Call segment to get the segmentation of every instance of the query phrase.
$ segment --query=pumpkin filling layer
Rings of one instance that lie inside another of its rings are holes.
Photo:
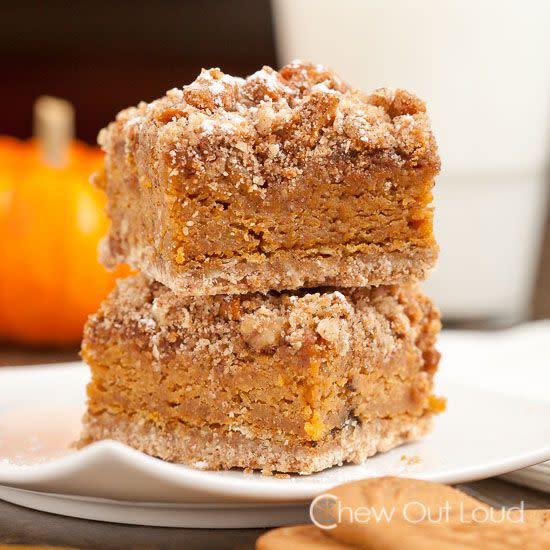
[[[328,288],[277,293],[224,296],[184,297],[140,274],[119,282],[116,290],[89,321],[85,331],[82,352],[93,373],[88,389],[89,404],[82,444],[109,436],[162,458],[208,468],[250,467],[271,470],[308,473],[347,461],[358,462],[373,454],[425,433],[433,410],[431,395],[433,373],[439,360],[433,344],[441,323],[430,301],[413,285],[341,290]]]

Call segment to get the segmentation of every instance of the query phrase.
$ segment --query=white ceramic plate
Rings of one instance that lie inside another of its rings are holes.
[[[464,482],[505,473],[550,459],[550,377],[545,350],[550,337],[550,324],[540,323],[498,333],[447,332],[443,334],[439,345],[443,358],[437,381],[437,392],[448,396],[448,410],[436,420],[434,431],[422,440],[374,457],[362,464],[337,467],[318,474],[281,479],[236,471],[224,472],[205,472],[160,461],[112,441],[100,442],[77,452],[67,451],[68,444],[77,437],[88,375],[86,367],[79,363],[0,369],[0,498],[33,508],[94,519],[153,525],[213,527],[274,525],[304,520],[307,500],[337,484],[369,476],[402,475],[450,483]]]

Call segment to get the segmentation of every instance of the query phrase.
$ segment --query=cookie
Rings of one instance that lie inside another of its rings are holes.
[[[334,540],[324,534],[324,532],[311,525],[300,525],[292,527],[284,527],[272,530],[266,533],[259,538],[256,543],[256,550],[350,550],[355,547]]]
[[[331,490],[329,499],[336,503],[328,517],[324,506],[323,524],[331,528],[322,530],[314,526],[303,526],[275,530],[259,539],[257,548],[264,550],[287,548],[327,548],[379,550],[457,550],[465,548],[486,550],[533,549],[542,550],[550,549],[550,510],[537,510],[512,512],[494,508],[449,486],[420,480],[392,477],[368,479],[339,486]],[[339,546],[330,546],[328,541],[332,541]]]

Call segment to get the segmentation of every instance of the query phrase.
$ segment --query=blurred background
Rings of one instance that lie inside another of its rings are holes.
[[[317,62],[337,70],[349,83],[368,90],[379,86],[406,87],[427,101],[443,163],[435,194],[437,236],[441,246],[441,262],[425,288],[441,308],[447,327],[494,328],[550,316],[550,225],[548,221],[550,139],[550,3],[544,0],[338,0],[183,0],[96,2],[21,1],[0,3],[0,59],[4,83],[0,88],[0,365],[75,359],[83,323],[125,268],[110,275],[95,260],[95,249],[107,223],[102,213],[103,199],[87,182],[89,174],[101,166],[101,154],[94,145],[97,133],[124,107],[161,96],[167,89],[191,82],[203,67],[219,66],[224,72],[246,76],[264,65],[279,66],[296,57]]]

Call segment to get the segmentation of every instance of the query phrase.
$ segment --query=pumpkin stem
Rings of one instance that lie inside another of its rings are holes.
[[[74,108],[68,101],[49,96],[41,96],[34,102],[34,125],[33,132],[38,141],[42,157],[46,163],[57,167],[61,167],[67,163],[70,144],[74,136]]]

